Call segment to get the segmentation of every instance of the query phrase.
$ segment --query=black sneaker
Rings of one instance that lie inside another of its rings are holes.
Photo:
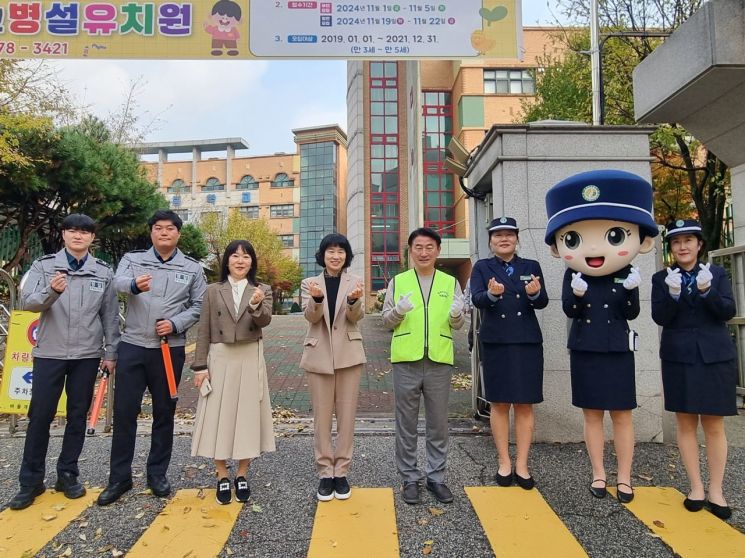
[[[334,477],[334,494],[335,498],[340,500],[344,500],[348,499],[351,495],[351,489],[346,477]]]
[[[219,504],[224,505],[231,503],[232,499],[231,486],[230,482],[228,478],[222,478],[218,480],[216,494],[216,499]]]
[[[317,492],[317,497],[319,501],[329,501],[333,499],[334,495],[334,478],[321,478],[320,481]]]
[[[240,476],[235,479],[234,483],[235,487],[235,496],[237,501],[243,503],[248,501],[251,494],[249,484],[244,476]]]

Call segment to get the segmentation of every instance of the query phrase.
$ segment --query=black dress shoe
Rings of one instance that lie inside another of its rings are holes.
[[[22,486],[18,492],[9,503],[9,508],[13,510],[20,510],[29,507],[34,501],[36,497],[44,493],[46,489],[45,484],[41,483],[33,486]]]
[[[708,502],[708,510],[719,519],[726,520],[730,518],[732,514],[731,508],[728,506],[724,506]]]
[[[515,472],[514,477],[517,484],[519,486],[525,490],[530,490],[534,488],[535,482],[532,476],[526,478],[522,477]]]
[[[606,483],[606,479],[594,479],[589,487],[590,492],[594,497],[599,499],[604,498],[607,494]],[[593,484],[597,482],[602,482],[604,483],[602,487],[594,487]]]
[[[164,497],[168,496],[171,492],[171,486],[169,482],[165,476],[147,476],[147,484],[150,489],[155,496],[160,497]]]
[[[629,484],[623,483],[617,483],[616,492],[617,499],[620,503],[624,504],[628,504],[634,499],[634,495],[633,488]],[[622,486],[626,487],[632,491],[630,492],[623,492],[619,489]]]
[[[401,493],[402,498],[404,502],[411,505],[418,504],[420,501],[419,485],[418,482],[409,481],[411,482],[405,482],[402,488]]]
[[[495,480],[498,486],[504,487],[508,487],[512,485],[513,481],[513,473],[511,472],[507,475],[500,475],[498,471],[495,476]]]
[[[701,510],[705,507],[706,501],[705,499],[697,500],[691,499],[687,497],[684,500],[683,504],[686,509],[691,512],[697,512]]]
[[[69,472],[59,472],[54,488],[57,492],[61,492],[69,499],[76,499],[86,495],[86,488],[80,483],[75,475]]]
[[[100,494],[97,500],[97,504],[100,506],[106,506],[118,500],[128,491],[132,489],[133,485],[131,479],[126,480],[113,483],[109,483],[105,490]]]
[[[441,503],[450,503],[454,500],[453,495],[449,488],[443,483],[439,483],[427,480],[426,485],[427,490],[433,493],[434,497]]]

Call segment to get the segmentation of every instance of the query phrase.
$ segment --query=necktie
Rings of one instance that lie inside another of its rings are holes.
[[[511,277],[514,271],[514,269],[512,265],[506,262],[504,262],[505,272],[506,270],[507,275]]]
[[[683,279],[685,283],[687,292],[689,295],[694,294],[693,284],[694,284],[696,277],[695,273],[689,272],[683,272]]]

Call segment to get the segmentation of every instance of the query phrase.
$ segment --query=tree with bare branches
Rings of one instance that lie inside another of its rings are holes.
[[[650,139],[656,217],[663,225],[673,218],[697,216],[701,222],[707,247],[711,250],[721,246],[725,211],[730,178],[727,165],[677,123],[661,123]],[[646,31],[672,32],[702,5],[703,0],[599,0],[601,37],[614,34],[605,41],[602,56],[606,124],[630,125],[634,123],[632,70],[661,43],[663,38],[643,36]],[[571,27],[561,27],[552,36],[560,47],[558,55],[548,52],[537,61],[542,71],[536,72],[536,95],[534,99],[523,103],[523,121],[531,121],[550,118],[591,122],[591,85],[588,30],[590,6],[589,0],[558,0],[557,7],[564,20],[572,23]]]

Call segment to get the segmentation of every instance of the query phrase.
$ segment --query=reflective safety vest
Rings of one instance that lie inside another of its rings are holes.
[[[428,300],[425,302],[415,269],[411,269],[394,277],[394,303],[403,295],[411,293],[410,299],[414,308],[406,314],[403,321],[394,329],[391,345],[391,362],[412,362],[420,360],[426,356],[432,361],[452,365],[454,361],[454,348],[449,318],[449,312],[453,301],[455,286],[455,278],[443,272],[435,270]]]

